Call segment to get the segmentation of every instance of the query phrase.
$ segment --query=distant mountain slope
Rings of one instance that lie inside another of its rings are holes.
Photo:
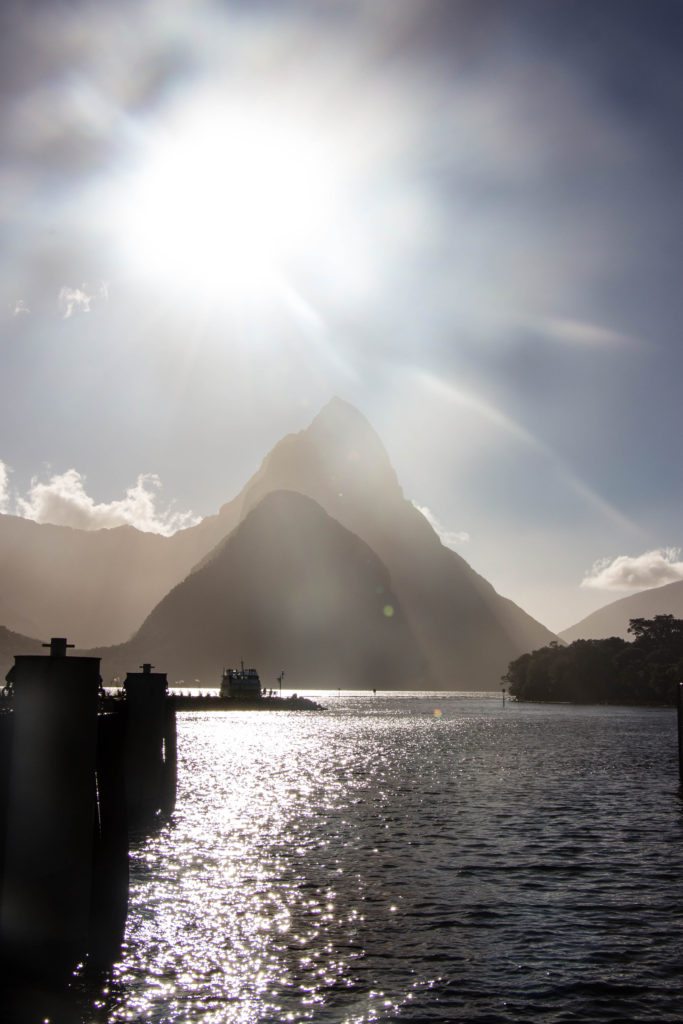
[[[0,625],[0,689],[5,685],[5,676],[14,663],[14,655],[33,655],[37,654],[44,655],[48,653],[42,646],[40,641],[11,631]]]
[[[660,587],[646,590],[615,601],[594,612],[558,635],[568,643],[578,639],[600,639],[613,636],[631,639],[627,631],[630,618],[651,618],[659,614],[672,614],[678,618],[683,618],[683,581],[677,581]]]
[[[512,602],[502,597],[457,554],[443,546],[431,526],[410,502],[405,499],[383,445],[366,419],[352,406],[336,397],[322,410],[305,431],[287,436],[275,447],[232,505],[230,515],[242,515],[272,490],[284,488],[311,496],[332,516],[367,543],[387,566],[404,610],[427,657],[435,684],[442,688],[495,689],[510,660],[527,651],[548,643],[556,637]]]
[[[128,526],[91,531],[38,523],[12,515],[0,515],[0,622],[12,630],[45,639],[55,635],[67,636],[83,647],[127,640],[156,604],[236,524],[229,519],[230,509],[222,517],[209,517],[196,526],[167,537],[140,531]]]
[[[173,679],[218,686],[223,665],[239,665],[241,659],[259,669],[264,685],[275,686],[276,675],[285,668],[288,686],[414,688],[428,685],[424,659],[395,594],[388,572],[371,548],[329,516],[310,497],[281,491],[268,494],[217,549],[202,567],[173,589],[157,606],[128,645],[90,652],[102,656],[105,679],[150,660]]]

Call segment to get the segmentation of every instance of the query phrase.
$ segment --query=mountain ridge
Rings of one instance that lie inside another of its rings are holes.
[[[683,580],[627,595],[607,604],[558,634],[560,638],[569,643],[577,639],[601,639],[612,636],[618,636],[624,639],[632,639],[628,633],[628,626],[630,618],[651,618],[659,614],[672,614],[678,618],[683,618]]]
[[[77,547],[97,549],[84,568],[72,552],[58,551],[61,572],[51,581],[41,613],[50,626],[41,626],[39,635],[68,635],[82,649],[112,647],[112,640],[136,639],[143,625],[173,590],[220,557],[231,536],[270,492],[295,492],[314,501],[323,512],[370,549],[388,573],[396,602],[427,665],[424,675],[432,686],[445,689],[492,689],[498,686],[510,660],[556,637],[509,599],[503,597],[457,553],[445,547],[427,520],[405,496],[382,442],[366,417],[343,399],[333,398],[303,430],[286,435],[273,447],[239,493],[214,516],[167,539],[120,528],[109,532],[109,544],[91,540],[101,534],[71,531]],[[113,628],[104,643],[94,643],[85,626],[95,611],[115,619],[119,636]],[[48,618],[49,604],[61,596],[63,615]],[[42,561],[29,562],[36,581],[41,581]],[[121,638],[122,609],[129,633]],[[79,572],[86,572],[83,585],[79,587]],[[0,529],[0,559],[3,534]]]
[[[378,435],[362,414],[350,415],[344,402],[336,401],[323,408],[306,430],[286,436],[271,449],[257,472],[245,486],[241,501],[249,508],[272,487],[285,487],[309,495],[337,520],[371,546],[387,567],[423,650],[427,653],[433,677],[439,686],[490,689],[496,687],[510,660],[529,649],[549,643],[556,636],[508,599],[500,597],[491,584],[473,570],[460,555],[445,547],[427,520],[405,496]],[[343,426],[350,422],[351,431],[340,429],[340,418]]]
[[[141,659],[163,665],[173,678],[199,679],[203,685],[218,685],[222,666],[247,661],[258,666],[265,686],[284,667],[296,686],[336,687],[353,681],[361,688],[420,688],[429,684],[425,661],[393,590],[387,569],[367,545],[330,516],[312,499],[293,491],[271,491],[216,548],[213,557],[170,591],[125,646],[87,652],[102,657],[105,675],[120,674]]]
[[[75,637],[81,647],[126,640],[169,589],[189,572],[197,562],[222,537],[224,527],[219,515],[207,517],[195,526],[177,532],[169,537],[142,531],[128,525],[94,530],[37,522],[22,517],[5,514],[0,516],[0,564],[4,584],[0,590],[0,622],[14,632],[36,636],[67,635]]]

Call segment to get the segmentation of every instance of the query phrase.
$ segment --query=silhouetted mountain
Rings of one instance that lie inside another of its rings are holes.
[[[601,639],[613,636],[632,639],[628,631],[629,619],[634,618],[652,618],[656,615],[671,614],[678,618],[683,618],[683,581],[678,581],[663,586],[642,591],[615,601],[599,609],[558,635],[569,644],[578,639]]]
[[[429,663],[430,674],[436,686],[446,688],[485,689],[497,688],[510,660],[525,652],[548,643],[556,637],[512,602],[502,597],[457,554],[444,546],[422,514],[404,497],[383,445],[366,419],[352,406],[336,397],[322,410],[305,431],[288,436],[276,445],[233,504],[241,515],[274,489],[285,488],[311,496],[332,516],[367,543],[387,566],[401,604]]]
[[[73,638],[84,647],[127,640],[158,602],[233,526],[217,516],[208,517],[195,527],[181,531],[170,537],[140,531],[129,526],[91,531],[38,523],[12,515],[0,515],[0,561],[2,584],[0,591],[0,621],[11,629],[45,639],[57,634]]]
[[[9,630],[0,625],[0,689],[5,685],[5,676],[14,663],[14,655],[24,655],[47,654],[40,641],[34,639]]]
[[[417,688],[427,684],[424,660],[397,599],[386,568],[366,544],[325,513],[316,502],[298,493],[279,491],[266,496],[201,567],[171,591],[155,609],[132,640],[118,648],[91,652],[102,656],[105,679],[150,659],[173,679],[218,686],[222,667],[244,662],[258,667],[264,685],[275,686],[276,675],[284,668],[289,686]]]
[[[445,688],[485,689],[497,687],[510,659],[553,640],[555,636],[510,601],[502,597],[458,555],[443,545],[426,519],[406,500],[381,442],[365,418],[349,404],[334,398],[304,431],[285,437],[270,453],[239,495],[198,525],[166,538],[125,527],[91,532],[38,524],[11,516],[0,516],[0,564],[3,570],[0,621],[12,628],[47,640],[52,635],[66,635],[84,648],[127,639],[148,615],[143,636],[150,638],[149,623],[158,621],[150,612],[189,572],[195,575],[217,558],[216,548],[271,492],[286,489],[312,498],[335,520],[370,547],[388,571],[392,589],[403,620],[427,661],[430,684]],[[200,644],[191,639],[202,631],[190,631],[183,675],[193,678],[204,673]],[[234,580],[235,616],[246,581],[241,577]],[[303,577],[310,571],[305,547],[298,547]],[[250,571],[269,576],[263,556]],[[400,678],[414,677],[414,657]],[[226,661],[247,652],[227,650],[221,659]],[[197,616],[211,618],[211,608],[197,608]],[[265,550],[274,559],[277,537]],[[279,609],[286,620],[285,595]],[[153,656],[141,651],[140,661]]]

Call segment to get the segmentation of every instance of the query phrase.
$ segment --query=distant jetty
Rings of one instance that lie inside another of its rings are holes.
[[[311,699],[294,694],[287,697],[281,697],[277,695],[266,695],[256,699],[234,698],[213,694],[184,692],[167,694],[167,702],[177,711],[234,711],[238,710],[281,711],[315,711],[324,710],[324,706]],[[100,713],[119,710],[125,702],[123,691],[109,691],[100,695],[99,704]],[[0,694],[0,712],[12,709],[14,702],[12,693]]]
[[[255,668],[246,668],[241,661],[240,669],[224,668],[222,673],[220,691],[219,695],[182,695],[170,694],[169,698],[176,710],[320,710],[322,706],[307,698],[299,697],[296,693],[285,698],[271,690],[263,689],[258,672]],[[283,671],[278,678],[278,682],[281,686],[284,675]]]
[[[229,668],[223,669],[219,694],[209,694],[200,692],[174,693],[169,691],[166,696],[170,706],[177,711],[207,711],[248,710],[271,711],[281,710],[312,711],[323,710],[323,706],[310,699],[294,694],[284,697],[272,690],[263,689],[257,670],[253,668],[245,668],[243,661],[239,669]],[[124,697],[123,691],[103,697],[104,704],[113,709]],[[281,687],[284,672],[277,678]]]
[[[296,710],[323,710],[323,706],[311,699],[302,697],[296,694],[286,697],[281,697],[277,695],[269,695],[252,698],[227,697],[219,695],[193,694],[175,694],[171,693],[168,698],[177,711],[234,710],[254,710],[265,711],[283,710],[287,711]]]

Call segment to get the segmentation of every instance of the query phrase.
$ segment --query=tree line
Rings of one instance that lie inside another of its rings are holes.
[[[566,646],[554,641],[548,646],[523,655],[511,662],[502,680],[509,685],[509,695],[524,701],[547,701],[660,705],[676,705],[679,682],[683,681],[683,620],[670,615],[657,615],[653,619],[635,618],[630,620],[628,631],[634,639],[630,642],[618,637],[595,640],[578,640]]]

